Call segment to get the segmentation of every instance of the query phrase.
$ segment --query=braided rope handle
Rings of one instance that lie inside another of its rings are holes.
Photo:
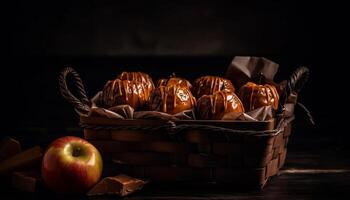
[[[67,101],[73,105],[75,109],[79,111],[84,113],[88,113],[90,110],[90,102],[86,94],[86,92],[81,79],[79,75],[74,69],[70,67],[65,67],[61,72],[59,76],[59,86],[61,94]],[[68,75],[71,75],[73,79],[74,83],[75,86],[77,90],[76,91],[79,96],[79,98],[78,98],[71,93],[68,87],[67,83],[67,79]]]
[[[309,70],[307,67],[301,66],[303,67],[300,67],[295,70],[287,81],[284,91],[280,98],[279,112],[277,113],[282,113],[284,109],[284,107],[287,102],[289,96],[294,92],[299,93],[307,81],[309,77]]]

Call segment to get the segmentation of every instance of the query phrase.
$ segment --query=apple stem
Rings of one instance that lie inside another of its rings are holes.
[[[75,157],[78,157],[80,154],[81,150],[78,146],[78,148],[74,148],[73,151],[72,155]]]

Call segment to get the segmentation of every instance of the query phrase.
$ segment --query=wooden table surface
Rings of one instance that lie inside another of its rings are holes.
[[[227,186],[194,186],[175,184],[148,184],[141,191],[124,198],[136,200],[143,199],[192,199],[198,200],[205,199],[242,199],[246,200],[253,199],[271,199],[275,200],[296,199],[350,199],[350,154],[349,148],[345,142],[339,144],[339,141],[329,137],[319,137],[315,139],[315,134],[308,136],[295,135],[291,138],[288,149],[287,159],[284,168],[280,171],[280,175],[275,177],[270,180],[263,190],[259,191],[249,191],[235,190]],[[7,184],[0,188],[0,199],[99,199],[116,199],[115,196],[94,197],[78,196],[58,196],[47,192],[35,193],[22,193],[10,188]],[[20,140],[25,145],[30,146],[34,141],[43,146],[49,141],[60,136],[39,134],[33,135],[29,134],[21,134],[13,137]]]

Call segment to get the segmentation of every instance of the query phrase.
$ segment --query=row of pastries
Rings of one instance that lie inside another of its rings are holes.
[[[155,86],[152,79],[148,74],[141,72],[122,72],[113,80],[109,80],[105,85],[102,91],[101,100],[103,108],[109,108],[114,106],[128,104],[137,111],[146,110],[163,112],[170,114],[175,114],[187,110],[194,109],[198,119],[203,119],[220,120],[225,114],[233,112],[240,113],[250,111],[263,106],[270,106],[276,110],[278,106],[279,95],[274,85],[268,84],[261,85],[251,82],[247,83],[237,90],[230,80],[216,76],[203,76],[198,78],[192,83],[186,79],[173,76],[166,79],[160,79]]]

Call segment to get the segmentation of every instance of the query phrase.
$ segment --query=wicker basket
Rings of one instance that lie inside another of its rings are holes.
[[[271,177],[277,174],[279,170],[283,165],[286,159],[288,138],[291,133],[291,126],[294,118],[293,111],[296,100],[296,95],[290,95],[298,93],[308,77],[308,68],[302,67],[297,69],[287,81],[285,93],[280,99],[281,104],[276,118],[266,121],[212,120],[186,120],[168,121],[139,119],[129,120],[120,120],[98,117],[80,117],[80,124],[84,131],[85,138],[98,148],[102,155],[105,163],[113,163],[113,168],[108,170],[107,175],[115,175],[119,173],[125,173],[132,176],[157,181],[170,181],[231,183],[236,185],[262,188]],[[61,93],[78,110],[89,111],[89,101],[87,97],[79,75],[71,68],[65,68],[59,78]],[[66,79],[69,74],[73,76],[80,99],[72,95],[67,86]]]

